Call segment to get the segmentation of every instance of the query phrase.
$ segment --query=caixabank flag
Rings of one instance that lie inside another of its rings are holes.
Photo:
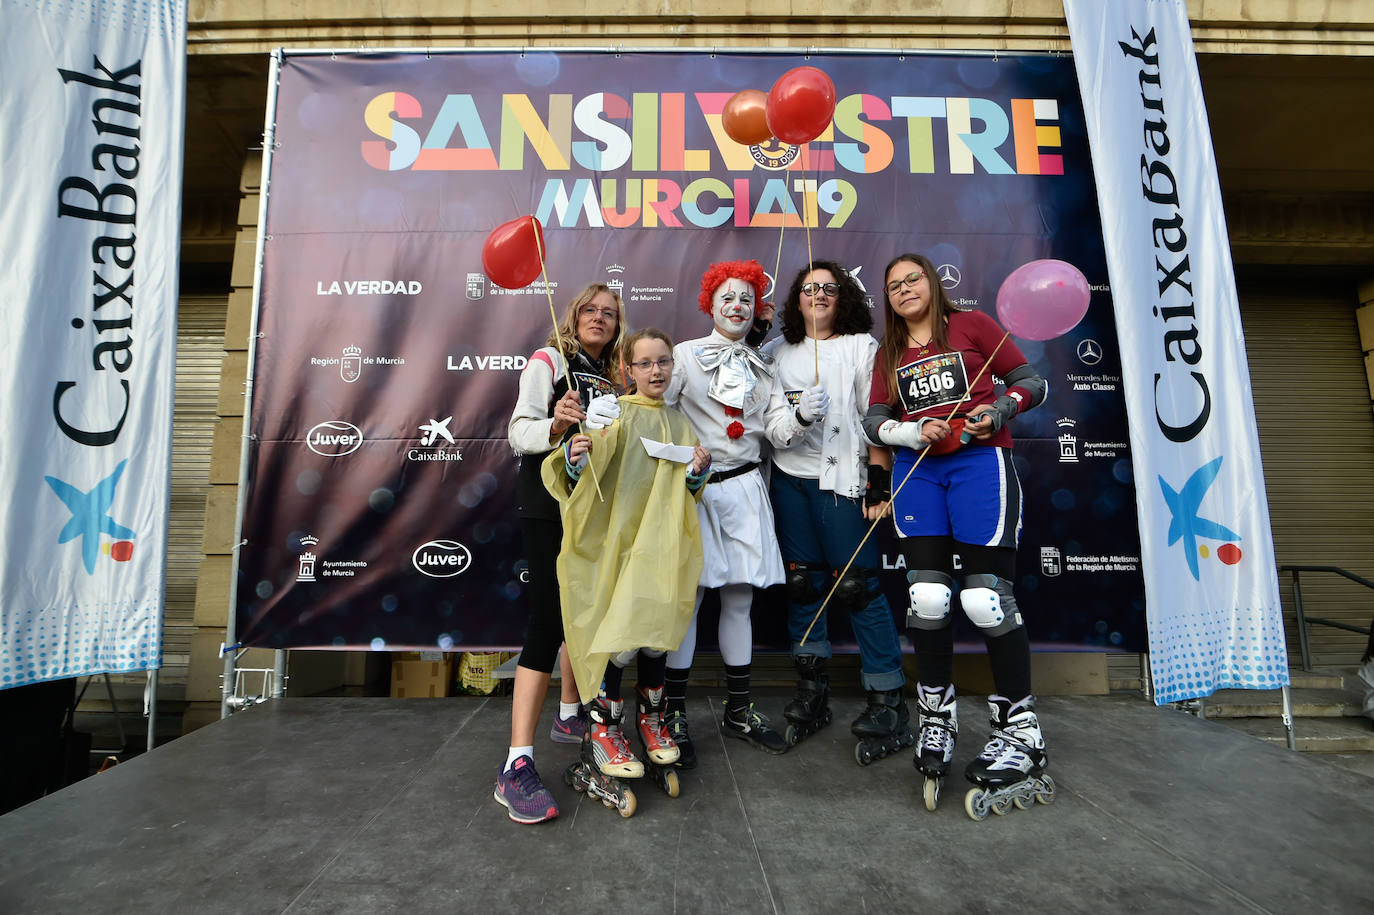
[[[1049,402],[1014,424],[1026,509],[1018,593],[1036,642],[1140,649],[1144,634],[1133,481],[1094,185],[1073,63],[1049,56],[552,51],[282,55],[277,69],[255,357],[247,495],[237,588],[240,640],[265,646],[519,647],[526,615],[524,565],[514,504],[515,458],[505,436],[520,372],[550,333],[549,296],[558,312],[589,282],[603,282],[622,294],[631,327],[658,326],[681,340],[708,332],[695,301],[702,273],[712,261],[755,258],[784,290],[811,256],[844,262],[866,290],[881,334],[883,267],[898,252],[927,253],[956,305],[993,312],[997,288],[1013,269],[1036,258],[1060,258],[1078,266],[1095,286],[1088,318],[1064,339],[1017,343],[1050,382]],[[768,87],[787,70],[804,63],[825,70],[838,89],[833,121],[812,143],[739,145],[725,134],[721,114],[735,91]],[[528,212],[543,222],[548,274],[523,289],[502,289],[482,273],[481,247],[491,229]],[[883,529],[884,583],[903,619],[908,591],[899,552]],[[783,626],[762,621],[754,627],[761,644],[785,645]]]
[[[1159,704],[1206,695],[1221,687],[1274,689],[1288,684],[1287,658],[1273,548],[1243,336],[1215,162],[1184,0],[1124,0],[1107,4],[1085,0],[1065,2],[1088,118],[1118,327],[1135,462],[1152,671]]]
[[[0,453],[0,510],[4,547],[0,560],[0,688],[84,674],[151,669],[160,665],[171,438],[183,129],[186,13],[184,2],[11,2],[0,2],[0,69],[6,89],[0,99],[0,170],[6,181],[0,204],[0,321],[0,392],[8,438]]]

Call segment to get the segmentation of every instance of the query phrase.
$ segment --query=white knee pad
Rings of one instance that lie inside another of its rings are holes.
[[[978,627],[993,636],[1005,634],[1021,626],[1021,618],[1012,591],[1010,582],[990,574],[972,574],[965,577],[965,585],[960,594],[962,608],[967,617]]]
[[[931,629],[942,629],[948,626],[952,592],[951,587],[952,579],[942,572],[921,570],[908,573],[910,603],[908,612],[907,625],[912,628]]]

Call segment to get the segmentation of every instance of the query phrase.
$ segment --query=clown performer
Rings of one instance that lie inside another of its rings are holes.
[[[877,343],[869,333],[872,321],[862,288],[840,264],[818,259],[795,275],[782,311],[782,334],[763,348],[775,358],[778,381],[767,416],[768,436],[775,446],[770,489],[781,553],[787,570],[788,631],[798,679],[796,695],[784,710],[790,746],[830,723],[828,659],[833,655],[826,625],[830,607],[848,613],[861,658],[860,680],[868,695],[868,706],[850,726],[860,742],[854,753],[862,765],[914,744],[903,689],[905,682],[898,631],[878,578],[878,547],[870,538],[852,564],[850,560],[872,521],[884,511],[889,484],[886,450],[869,446],[860,427],[868,402]],[[833,586],[826,613],[816,614]],[[866,487],[878,496],[866,503]]]
[[[908,571],[910,605],[907,620],[917,659],[919,739],[914,765],[925,775],[925,804],[933,811],[953,754],[958,725],[952,681],[953,641],[950,617],[955,555],[960,556],[962,573],[961,610],[983,634],[998,695],[989,696],[992,736],[964,774],[982,790],[1034,786],[1048,761],[1032,695],[1029,638],[1012,590],[1022,511],[1021,489],[1012,458],[1011,419],[1045,401],[1047,385],[994,320],[983,312],[953,308],[931,263],[923,254],[902,254],[889,263],[884,275],[887,304],[885,334],[875,365],[864,430],[869,439],[895,450],[892,480],[895,487],[917,465],[893,502],[894,522]],[[1000,394],[994,386],[994,374],[1006,385]]]
[[[767,279],[761,265],[753,261],[713,263],[703,276],[698,300],[701,311],[711,316],[715,327],[708,336],[677,344],[674,350],[674,374],[665,399],[685,414],[715,463],[698,508],[705,562],[694,602],[698,612],[706,589],[719,588],[720,610],[718,641],[727,677],[727,701],[721,725],[723,733],[777,755],[786,752],[787,742],[753,707],[749,695],[752,652],[752,590],[782,583],[784,576],[767,489],[760,471],[765,435],[765,416],[775,383],[772,360],[747,344]],[[686,686],[695,649],[697,613],[680,647],[669,655],[667,675],[667,724],[680,752],[678,766],[689,769],[697,764],[686,717]],[[764,304],[762,318],[771,317],[771,306]]]
[[[582,761],[602,775],[636,778],[645,773],[621,731],[623,668],[638,654],[636,730],[648,761],[658,767],[675,763],[681,753],[667,733],[662,715],[666,652],[682,643],[695,610],[694,600],[703,565],[697,508],[710,469],[711,454],[702,447],[685,416],[662,400],[674,372],[670,338],[660,330],[650,328],[633,333],[625,345],[625,364],[634,391],[619,398],[618,418],[606,428],[589,420],[587,434],[573,435],[562,451],[548,456],[542,470],[544,485],[563,507],[564,539],[558,562],[564,624],[572,666],[589,716]],[[583,479],[589,463],[607,498],[603,499]],[[675,795],[676,774],[665,788]],[[618,787],[602,781],[599,786],[613,792]]]
[[[562,658],[561,702],[549,736],[556,742],[580,744],[585,725],[581,715],[577,689],[563,644],[563,628],[555,563],[563,536],[558,503],[546,492],[539,473],[542,462],[588,416],[583,407],[614,405],[614,394],[620,383],[618,349],[624,334],[623,308],[619,296],[603,284],[593,283],[571,301],[555,334],[551,333],[546,346],[535,351],[520,376],[518,397],[507,428],[510,445],[521,458],[516,494],[525,555],[529,565],[529,621],[514,680],[509,755],[499,774],[494,794],[515,823],[539,823],[557,816],[559,809],[534,768],[534,733],[548,689],[555,658]],[[569,369],[578,389],[568,389]]]

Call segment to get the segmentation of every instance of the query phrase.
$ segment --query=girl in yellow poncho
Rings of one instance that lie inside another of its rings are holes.
[[[545,486],[561,505],[564,533],[558,564],[565,638],[583,702],[588,703],[589,723],[583,747],[589,761],[606,775],[637,777],[644,773],[619,728],[622,707],[621,674],[630,659],[638,653],[638,725],[640,737],[652,762],[671,765],[679,755],[662,722],[665,652],[681,644],[691,619],[703,560],[695,502],[709,474],[710,454],[700,445],[685,416],[662,402],[673,368],[672,340],[661,330],[647,328],[630,336],[624,348],[627,376],[635,391],[619,398],[620,416],[608,427],[577,435],[547,458],[542,469]],[[591,467],[605,500],[593,486],[577,485]],[[604,696],[596,696],[604,675]]]

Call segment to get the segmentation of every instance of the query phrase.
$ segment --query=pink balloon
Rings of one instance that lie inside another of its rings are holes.
[[[1044,341],[1059,337],[1077,325],[1087,312],[1091,291],[1084,275],[1072,265],[1060,260],[1044,259],[1030,262],[1014,270],[1000,286],[996,300],[996,308],[999,319],[1004,328],[1015,336],[1034,341]]]

